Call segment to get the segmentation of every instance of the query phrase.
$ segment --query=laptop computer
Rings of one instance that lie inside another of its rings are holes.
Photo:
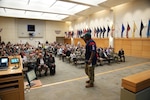
[[[19,58],[11,58],[10,60],[11,64],[18,64],[19,62]]]
[[[3,70],[7,70],[8,69],[8,65],[9,61],[8,57],[1,57],[0,60],[0,71]]]

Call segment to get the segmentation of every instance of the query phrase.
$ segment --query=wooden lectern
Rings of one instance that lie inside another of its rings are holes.
[[[8,70],[4,71],[0,71],[0,100],[25,100],[24,95],[24,78],[23,71],[22,60],[21,56],[15,56],[15,58],[19,58],[19,63],[17,64],[12,64],[10,61],[11,58],[14,58],[14,56],[10,56],[8,57],[9,59],[9,66]],[[16,66],[19,68],[14,68]]]

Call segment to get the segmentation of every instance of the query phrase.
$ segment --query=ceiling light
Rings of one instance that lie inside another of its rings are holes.
[[[69,0],[71,1],[79,3],[84,4],[95,6],[97,6],[97,5],[106,1],[108,0]]]

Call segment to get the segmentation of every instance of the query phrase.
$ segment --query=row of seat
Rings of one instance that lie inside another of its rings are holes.
[[[98,58],[97,61],[97,66],[101,66],[105,64],[106,63],[110,64],[111,63],[125,62],[125,57],[123,54],[120,58],[117,53],[112,53],[114,54],[107,59],[108,58]],[[80,58],[76,58],[72,60],[71,61],[71,57],[63,55],[63,60],[64,61],[71,63],[73,63],[73,64],[78,66],[79,65],[83,66],[81,65],[85,64],[85,60],[84,57],[81,56]],[[60,59],[61,56],[62,58],[62,56],[58,55]]]

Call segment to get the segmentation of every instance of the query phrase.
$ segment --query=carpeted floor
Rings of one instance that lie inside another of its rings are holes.
[[[56,75],[52,76],[49,75],[40,77],[39,80],[43,83],[42,87],[31,89],[30,92],[25,93],[25,100],[74,100],[84,100],[82,99],[91,100],[120,100],[120,99],[121,79],[126,76],[130,75],[147,70],[150,70],[150,59],[139,58],[131,57],[126,57],[126,62],[114,63],[109,64],[111,65],[104,64],[106,65],[96,67],[95,70],[95,87],[93,88],[85,88],[85,82],[87,79],[87,77],[84,72],[84,68],[81,68],[81,66],[76,66],[67,62],[63,62],[56,57]]]

